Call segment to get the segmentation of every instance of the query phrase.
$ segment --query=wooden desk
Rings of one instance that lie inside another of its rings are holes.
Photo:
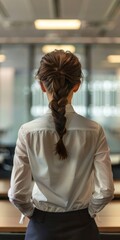
[[[19,211],[9,202],[6,200],[1,200],[0,203],[0,232],[21,232],[25,232],[29,220],[26,217],[24,223],[25,224],[19,224],[19,220],[21,215]],[[105,233],[105,232],[110,233],[120,233],[120,201],[113,201],[109,204],[99,213],[97,218],[96,219],[97,224],[99,228],[100,232]]]
[[[104,233],[105,232],[114,233],[119,232],[120,234],[120,201],[113,201],[107,205],[101,212],[97,214],[96,222],[99,228],[99,231]]]
[[[8,190],[10,185],[10,181],[6,179],[0,179],[0,197],[5,198],[3,197],[7,198],[8,194]]]
[[[26,231],[27,223],[28,225],[28,220],[29,219],[25,218],[24,224],[19,224],[20,216],[21,218],[21,213],[7,200],[1,200],[0,203],[0,232],[24,232]]]
[[[114,194],[115,198],[119,198],[120,200],[120,180],[116,180],[118,181],[114,181],[115,193]]]

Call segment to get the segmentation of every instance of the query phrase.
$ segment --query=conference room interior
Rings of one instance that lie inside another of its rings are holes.
[[[35,76],[42,56],[46,53],[54,49],[62,49],[69,50],[76,54],[82,64],[83,80],[80,88],[73,98],[73,106],[76,112],[101,124],[104,130],[110,150],[110,155],[114,182],[115,190],[114,198],[98,215],[96,219],[102,240],[116,240],[120,239],[120,30],[119,26],[120,18],[120,1],[108,0],[104,1],[88,0],[82,1],[74,0],[74,6],[72,0],[50,0],[19,1],[11,0],[12,1],[2,0],[0,3],[0,25],[1,29],[0,34],[0,240],[20,240],[24,239],[26,228],[29,220],[26,218],[24,224],[19,224],[20,216],[20,212],[9,202],[7,193],[10,185],[10,180],[13,163],[14,153],[19,127],[24,123],[36,119],[45,113],[48,107],[48,101],[46,95],[42,92]],[[57,29],[35,29],[35,19],[61,20],[74,19],[80,19],[80,28],[76,30]]]

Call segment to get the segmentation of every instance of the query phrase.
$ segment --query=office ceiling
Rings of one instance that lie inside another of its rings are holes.
[[[24,42],[44,42],[42,41],[51,42],[57,42],[66,41],[68,42],[73,40],[77,42],[84,38],[84,39],[97,38],[105,38],[109,39],[109,37],[116,38],[119,42],[120,34],[120,0],[0,0],[0,42],[21,41]],[[76,19],[76,18],[80,19],[82,23],[80,30],[70,30],[66,31],[56,30],[36,30],[34,26],[34,20],[39,18],[44,19],[51,19],[58,18],[67,19],[71,18]]]

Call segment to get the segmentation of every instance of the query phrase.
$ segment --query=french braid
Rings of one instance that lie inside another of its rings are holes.
[[[44,83],[48,91],[49,92],[53,95],[53,99],[52,100],[49,104],[49,106],[52,111],[52,115],[54,120],[55,126],[55,128],[58,134],[59,138],[58,142],[56,144],[55,149],[55,153],[59,155],[60,159],[66,159],[68,155],[67,150],[65,146],[63,141],[63,137],[66,132],[66,119],[65,115],[66,111],[65,112],[67,102],[67,98],[70,91],[74,86],[76,84],[80,82],[80,79],[82,75],[81,70],[81,65],[77,57],[70,52],[65,52],[62,50],[56,50],[52,52],[47,54],[42,58],[40,63],[40,67],[37,73],[37,76],[40,81]]]

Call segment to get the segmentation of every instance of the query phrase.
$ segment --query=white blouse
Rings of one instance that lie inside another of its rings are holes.
[[[109,154],[109,150],[102,127],[97,123],[77,114],[69,103],[66,107],[66,116],[67,120],[66,125],[67,132],[63,138],[68,154],[68,158],[65,160],[59,160],[59,156],[54,154],[55,145],[59,138],[54,125],[52,114],[50,108],[42,117],[22,125],[19,131],[16,146],[14,158],[14,163],[11,178],[11,185],[8,193],[9,199],[24,215],[29,216],[33,215],[34,207],[44,211],[59,212],[71,211],[86,208],[86,207],[93,218],[113,197],[114,190],[113,179]]]

